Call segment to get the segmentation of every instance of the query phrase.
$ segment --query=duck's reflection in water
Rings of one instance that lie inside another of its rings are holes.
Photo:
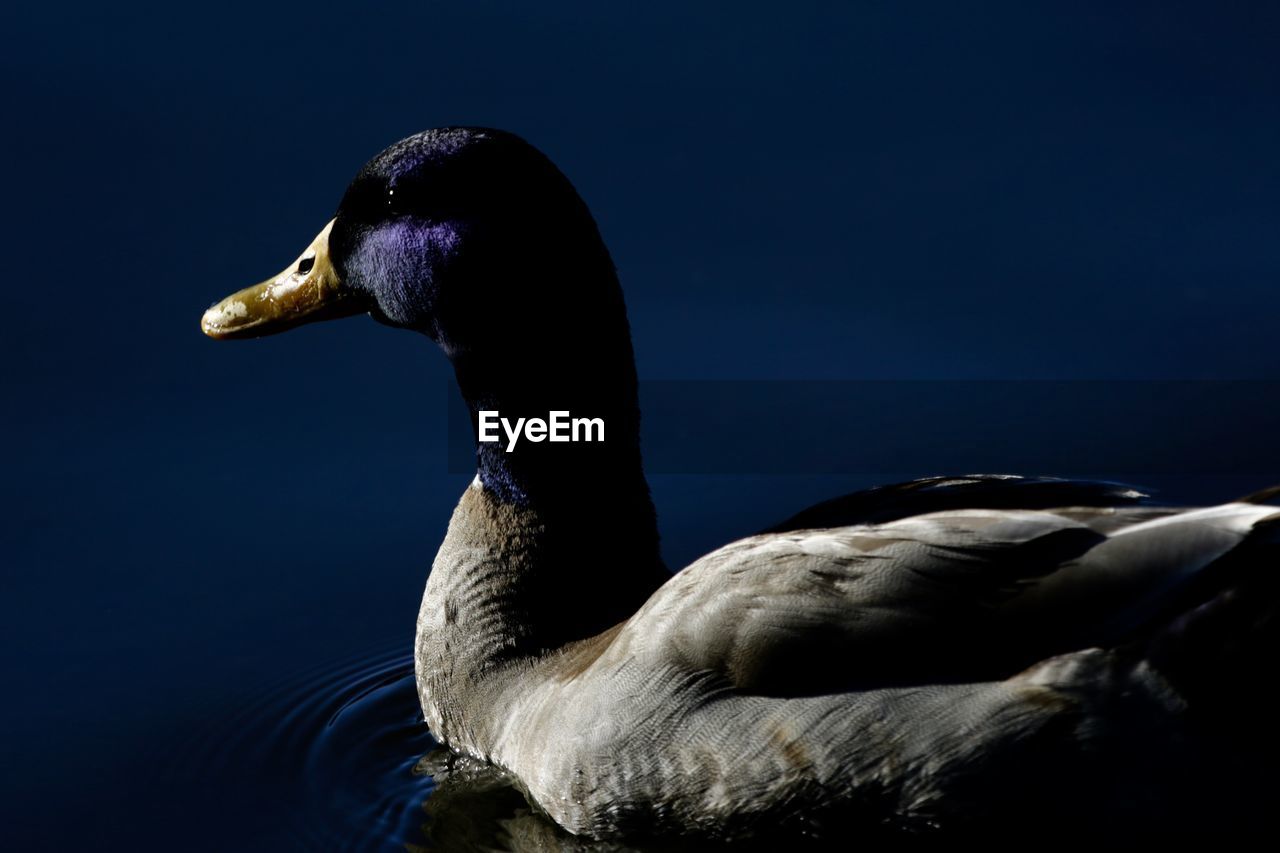
[[[597,842],[570,835],[533,810],[510,776],[492,767],[438,747],[420,759],[414,768],[414,774],[431,776],[434,781],[434,790],[422,805],[426,820],[421,827],[424,841],[406,846],[409,851],[440,851],[444,853],[476,853],[494,851],[510,851],[514,853],[533,853],[537,851],[610,853],[646,849],[609,842]]]
[[[864,826],[860,832],[822,840],[791,833],[781,837],[764,837],[719,843],[704,839],[676,839],[668,837],[639,844],[593,840],[571,835],[532,807],[509,774],[439,746],[418,760],[413,773],[434,779],[434,789],[422,804],[425,819],[420,828],[422,839],[404,847],[412,853],[435,851],[442,853],[605,853],[675,851],[682,853],[709,850],[733,853],[748,851],[845,851],[854,838],[865,848],[867,841],[905,840],[899,832],[885,837]]]

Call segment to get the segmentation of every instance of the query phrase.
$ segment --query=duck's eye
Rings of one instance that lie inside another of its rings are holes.
[[[309,256],[300,260],[297,269],[297,274],[305,275],[311,271],[315,262],[315,256]]]

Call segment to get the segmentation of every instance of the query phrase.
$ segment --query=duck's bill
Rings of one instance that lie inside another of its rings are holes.
[[[278,333],[309,322],[347,316],[368,311],[368,305],[361,296],[344,287],[331,261],[329,249],[329,237],[333,224],[332,219],[295,262],[274,278],[232,294],[207,310],[201,320],[202,332],[215,339],[252,338]]]

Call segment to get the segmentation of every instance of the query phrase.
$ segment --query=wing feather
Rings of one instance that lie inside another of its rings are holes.
[[[1053,654],[1117,643],[1155,617],[1181,587],[1247,540],[1257,523],[1280,515],[1274,507],[1232,504],[1207,509],[1074,507],[1057,510],[968,509],[939,512],[877,524],[763,534],[739,540],[705,556],[674,577],[638,615],[653,649],[675,650],[694,668],[721,672],[742,690],[773,695],[804,695],[887,685],[1001,679]]]

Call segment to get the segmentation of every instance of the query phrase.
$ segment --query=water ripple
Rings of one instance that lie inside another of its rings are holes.
[[[238,792],[238,803],[220,803],[220,811],[258,811],[263,824],[254,841],[277,840],[284,849],[340,851],[401,851],[423,843],[424,802],[434,789],[433,776],[414,770],[422,756],[435,748],[418,707],[411,654],[402,643],[394,650],[384,650],[306,672],[261,693],[257,700],[224,717],[193,746],[187,759],[206,769],[216,789]]]

